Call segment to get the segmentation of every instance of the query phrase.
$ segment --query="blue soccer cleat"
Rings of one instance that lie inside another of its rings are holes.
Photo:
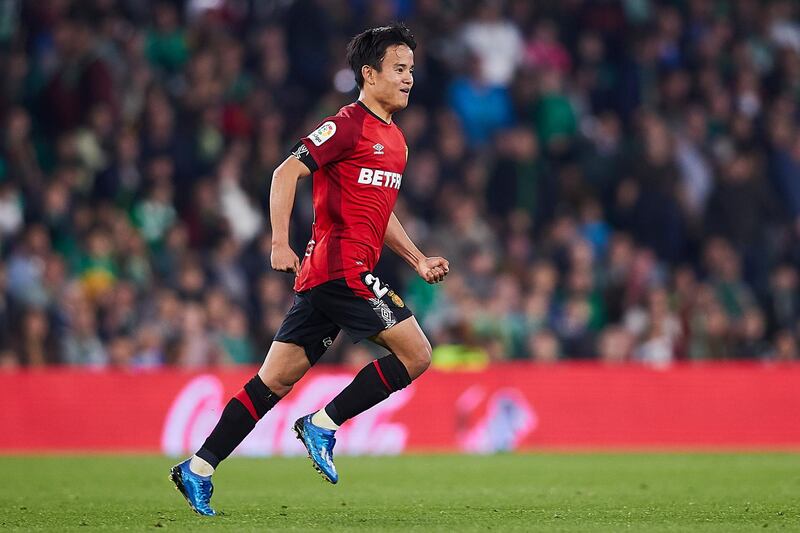
[[[333,460],[332,452],[336,441],[334,435],[336,431],[327,429],[314,425],[311,421],[312,415],[309,414],[297,420],[294,425],[294,430],[298,439],[304,444],[315,469],[328,481],[333,484],[338,483],[338,475]]]
[[[216,512],[210,507],[210,500],[213,493],[213,485],[211,481],[211,476],[201,476],[192,472],[189,467],[191,458],[171,468],[170,478],[175,485],[178,491],[182,493],[192,509],[198,514],[208,516],[215,516]]]

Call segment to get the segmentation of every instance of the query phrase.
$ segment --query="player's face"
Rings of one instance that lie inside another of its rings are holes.
[[[385,55],[382,61],[380,71],[372,70],[374,85],[365,84],[365,87],[369,87],[374,91],[373,95],[388,111],[392,113],[405,108],[408,104],[410,91],[413,85],[413,77],[414,61],[413,52],[407,45],[394,45],[387,48]]]

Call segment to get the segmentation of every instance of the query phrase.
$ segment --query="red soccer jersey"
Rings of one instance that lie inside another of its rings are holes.
[[[340,109],[336,116],[326,118],[319,127],[296,145],[292,154],[312,170],[314,218],[311,239],[308,243],[294,289],[300,293],[330,280],[344,278],[350,281],[365,271],[373,271],[379,259],[388,222],[396,201],[407,159],[407,147],[401,130],[393,123],[387,123],[375,115],[360,101]]]

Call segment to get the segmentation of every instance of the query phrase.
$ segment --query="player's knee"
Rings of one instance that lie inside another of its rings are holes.
[[[406,365],[411,378],[414,379],[423,373],[431,364],[432,349],[428,340],[424,337],[402,356],[398,355]]]
[[[282,397],[286,396],[292,389],[294,385],[300,379],[290,374],[269,374],[265,375],[259,372],[259,375],[269,389],[279,396]]]
[[[299,381],[310,367],[303,348],[294,345],[277,342],[272,345],[266,358],[258,373],[262,380],[268,388],[280,397],[286,396],[292,389],[295,383]]]
[[[420,370],[420,374],[426,370],[430,366],[432,358],[432,348],[430,342],[425,338],[418,358],[418,362]]]
[[[294,383],[288,383],[288,382],[279,380],[274,377],[270,376],[267,377],[261,376],[267,387],[276,394],[281,397],[285,396],[292,390]]]

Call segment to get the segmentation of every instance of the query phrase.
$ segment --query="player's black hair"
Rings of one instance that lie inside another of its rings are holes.
[[[386,26],[369,29],[355,36],[349,43],[347,47],[347,60],[353,71],[359,88],[363,88],[364,80],[361,70],[364,65],[368,65],[379,71],[381,70],[381,62],[389,46],[405,44],[412,50],[416,49],[417,44],[411,32],[403,23],[394,22]]]

